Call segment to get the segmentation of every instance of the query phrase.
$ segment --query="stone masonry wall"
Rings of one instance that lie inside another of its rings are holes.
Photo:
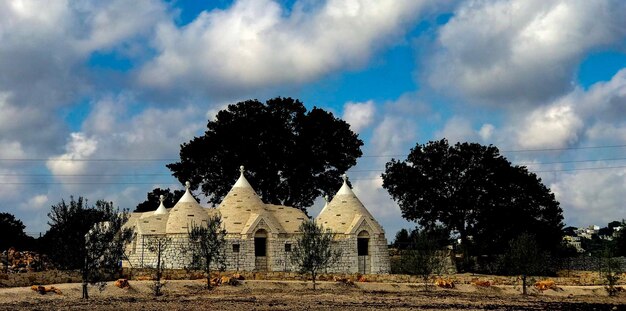
[[[226,270],[233,271],[297,271],[297,267],[292,264],[290,257],[290,252],[286,250],[295,246],[297,236],[292,234],[273,234],[268,234],[267,240],[266,257],[259,260],[255,257],[254,237],[235,234],[230,234],[226,236],[225,255]],[[327,272],[348,273],[389,273],[389,258],[386,241],[383,234],[379,236],[372,236],[369,240],[369,255],[365,257],[365,267],[359,267],[359,260],[357,254],[357,237],[350,235],[341,235],[333,242],[332,247],[341,250],[341,256],[337,262],[327,269]],[[192,268],[193,255],[189,247],[188,235],[183,234],[179,235],[167,235],[172,240],[162,255],[162,262],[165,268],[170,269]],[[136,268],[155,267],[157,262],[157,253],[149,251],[147,246],[152,236],[146,235],[139,235],[129,248],[128,259],[124,266]],[[266,262],[265,266],[257,268],[257,262]],[[219,269],[215,264],[212,269]]]

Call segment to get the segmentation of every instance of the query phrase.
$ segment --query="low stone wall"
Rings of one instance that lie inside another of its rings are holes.
[[[574,285],[604,285],[604,280],[598,272],[586,271],[564,271],[555,277],[535,276],[528,277],[532,281],[536,281],[548,279],[554,280],[557,285],[569,286]],[[356,281],[360,279],[369,282],[394,283],[419,283],[423,282],[422,278],[414,275],[396,274],[367,274],[363,275],[358,274],[323,274],[319,275],[319,280],[332,280],[335,278],[348,278]],[[471,284],[476,280],[489,281],[495,285],[519,285],[521,282],[519,277],[515,276],[503,276],[483,275],[464,273],[466,274],[453,274],[440,276],[445,279],[449,279],[458,284]],[[227,271],[219,273],[214,271],[212,276],[223,275],[230,275],[236,273],[241,274],[246,280],[284,280],[288,281],[293,280],[307,280],[310,278],[307,274],[303,275],[292,272],[256,272],[234,271]],[[202,271],[177,269],[164,271],[163,279],[170,280],[199,279],[206,278],[206,274]],[[123,275],[129,279],[140,280],[147,280],[152,279],[154,275],[154,271],[149,269],[125,269]],[[619,284],[626,285],[626,272],[620,276]],[[431,276],[430,280],[439,277],[437,276]]]
[[[79,271],[48,270],[50,271],[18,273],[8,273],[10,274],[0,273],[0,287],[21,287],[35,285],[41,285],[63,283],[76,283],[81,282],[81,275]]]
[[[35,285],[43,285],[61,283],[81,283],[80,271],[68,271],[50,270],[52,271],[22,273],[0,274],[0,287],[19,287]],[[598,272],[586,271],[561,271],[557,277],[529,277],[531,282],[548,279],[554,280],[556,284],[561,286],[574,285],[604,285],[604,280]],[[323,274],[319,276],[319,280],[332,280],[336,278],[347,278],[357,281],[392,283],[422,283],[421,277],[411,275],[395,274]],[[502,276],[467,274],[453,274],[440,277],[451,280],[457,284],[472,284],[475,280],[488,281],[495,285],[520,285],[520,277],[512,276]],[[291,272],[259,272],[228,271],[219,273],[214,271],[213,276],[220,275],[230,275],[238,272],[247,280],[274,280],[278,281],[285,280],[308,280],[309,276]],[[163,280],[202,279],[206,278],[206,274],[201,270],[168,269],[163,272]],[[151,280],[155,274],[153,269],[136,269],[124,268],[121,277],[133,280]],[[620,276],[619,285],[626,285],[626,272]],[[117,277],[110,277],[111,281]]]
[[[559,263],[562,270],[571,270],[594,271],[598,271],[603,259],[596,257],[582,256],[578,257],[562,259]],[[618,262],[622,268],[626,268],[626,257],[613,257],[612,259]]]

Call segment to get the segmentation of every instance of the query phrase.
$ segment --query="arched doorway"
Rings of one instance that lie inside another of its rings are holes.
[[[255,233],[254,238],[255,264],[255,271],[267,271],[268,264],[267,255],[267,231],[263,229],[260,229]]]
[[[358,272],[364,274],[369,274],[371,271],[370,256],[369,243],[370,239],[368,231],[363,230],[358,234],[357,239],[357,244],[358,266]]]

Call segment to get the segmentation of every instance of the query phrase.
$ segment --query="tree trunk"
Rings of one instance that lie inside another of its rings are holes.
[[[313,289],[314,290],[316,290],[316,273],[314,272],[312,272]]]
[[[205,271],[207,274],[207,289],[209,290],[211,289],[210,278],[211,280],[210,267],[210,263],[207,259],[206,263],[206,267]]]
[[[88,270],[88,259],[86,255],[84,258],[83,267],[81,273],[82,271],[82,299],[87,299],[89,298],[88,293],[88,286],[87,288],[88,283],[88,279],[89,275]]]
[[[82,284],[82,299],[89,299],[88,292],[88,283],[84,282]]]
[[[526,285],[526,275],[524,274],[522,275],[523,291],[523,295],[526,295],[527,294]]]
[[[162,267],[161,264],[161,249],[160,240],[159,242],[157,256],[157,272],[156,279],[155,292],[155,296],[160,296],[160,292],[161,282],[160,284]]]

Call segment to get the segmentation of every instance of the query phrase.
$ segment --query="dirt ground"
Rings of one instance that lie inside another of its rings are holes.
[[[528,297],[520,295],[520,287],[506,286],[477,287],[473,285],[459,285],[452,289],[431,288],[427,291],[422,284],[358,283],[351,285],[333,282],[318,282],[318,289],[313,292],[310,282],[294,281],[245,281],[239,286],[221,286],[210,291],[206,290],[202,281],[198,280],[183,281],[167,281],[163,296],[155,297],[151,295],[151,281],[131,281],[130,289],[119,289],[109,282],[102,292],[97,287],[89,286],[90,300],[81,300],[81,284],[61,284],[53,285],[62,291],[61,295],[52,293],[41,295],[27,287],[13,288],[0,288],[0,310],[176,310],[192,311],[197,310],[335,310],[343,311],[356,310],[381,310],[385,309],[404,310],[607,310],[626,310],[626,293],[622,293],[617,297],[609,297],[601,286],[562,286],[557,289],[540,292],[533,289]]]

